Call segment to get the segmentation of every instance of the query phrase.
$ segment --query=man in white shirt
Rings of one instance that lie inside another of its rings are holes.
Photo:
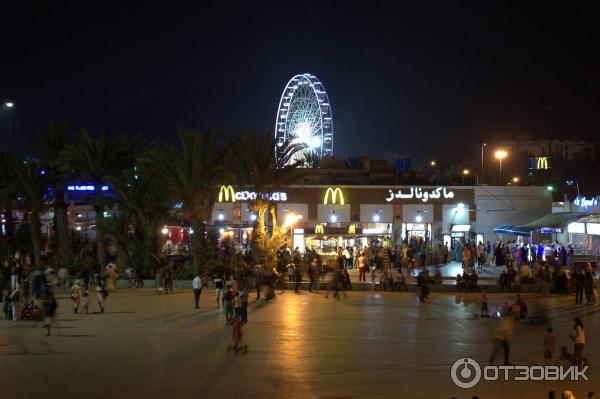
[[[202,282],[199,274],[197,274],[195,278],[192,281],[192,285],[194,294],[195,304],[195,308],[198,309],[199,307],[199,301],[202,288]]]

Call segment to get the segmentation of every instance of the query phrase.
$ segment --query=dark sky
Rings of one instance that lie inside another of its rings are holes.
[[[23,6],[3,6],[0,16],[0,98],[14,99],[13,133],[22,136],[44,125],[49,118],[70,121],[76,127],[128,131],[172,141],[180,124],[195,128],[223,127],[237,131],[272,129],[279,97],[287,80],[296,73],[313,72],[324,84],[333,105],[336,156],[362,155],[391,158],[396,153],[417,159],[463,157],[468,148],[476,166],[479,143],[519,135],[595,138],[600,131],[600,47],[599,10],[563,3],[501,2],[459,2],[427,3],[421,8],[404,6],[399,2],[367,2],[353,9],[350,2],[239,2],[198,2],[186,7],[174,6],[165,1],[156,9],[140,3],[133,5],[85,2]],[[5,140],[8,131],[7,113],[2,111],[0,130]]]

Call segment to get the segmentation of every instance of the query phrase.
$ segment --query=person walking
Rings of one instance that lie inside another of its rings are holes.
[[[164,288],[165,294],[173,294],[173,288],[172,271],[170,266],[167,266],[164,271],[163,276]]]
[[[581,366],[583,357],[582,358],[584,348],[586,343],[585,332],[583,324],[580,318],[576,317],[574,320],[574,330],[570,337],[574,342],[574,364],[580,366]]]
[[[581,270],[578,270],[573,277],[575,282],[575,300],[576,298],[575,304],[582,304],[583,298],[584,289],[585,281],[585,276],[582,272]]]
[[[47,330],[46,336],[51,336],[51,327],[53,318],[54,318],[57,307],[57,302],[51,290],[48,290],[45,298],[43,302],[44,320],[44,326]]]
[[[545,364],[551,364],[553,356],[555,349],[555,338],[553,332],[553,328],[548,326],[546,337],[545,335],[543,343]]]
[[[317,271],[316,272],[317,264],[316,259],[313,259],[308,265],[307,272],[309,279],[309,287],[307,291],[312,292],[312,288],[314,284],[316,277],[316,275]]]
[[[214,278],[215,291],[217,306],[218,309],[222,306],[223,292],[224,285],[223,276],[221,273],[215,273]]]
[[[243,284],[238,292],[241,304],[241,322],[245,324],[247,323],[247,311],[248,307],[249,295],[248,288],[244,285]]]
[[[194,295],[195,307],[197,310],[199,307],[199,303],[202,287],[202,281],[199,273],[197,273],[195,277],[192,281],[192,286]]]
[[[364,251],[362,251],[359,256],[358,259],[359,278],[359,282],[366,282],[366,255]]]
[[[81,299],[82,295],[82,290],[80,284],[79,286],[79,281],[76,280],[72,287],[71,288],[71,299],[73,303],[73,310],[75,314],[77,314]]]
[[[590,263],[588,263],[585,270],[584,279],[584,292],[586,299],[586,305],[593,305],[595,302],[594,293],[594,289],[595,277]]]
[[[108,294],[107,290],[103,286],[101,281],[100,280],[97,284],[96,289],[96,297],[98,305],[100,309],[100,313],[104,313],[105,309],[105,301]]]
[[[295,286],[294,291],[297,293],[299,293],[299,286],[302,280],[301,271],[301,270],[298,264],[295,264],[294,267],[294,276]]]
[[[488,302],[487,291],[487,287],[484,286],[482,289],[481,296],[481,306],[482,304],[481,311],[481,316],[482,318],[489,317]]]
[[[514,317],[509,314],[501,321],[499,327],[498,332],[495,338],[494,348],[489,360],[489,363],[493,363],[498,352],[502,349],[504,353],[504,365],[506,366],[510,365],[509,359],[510,357],[510,343],[512,339],[514,330]]]

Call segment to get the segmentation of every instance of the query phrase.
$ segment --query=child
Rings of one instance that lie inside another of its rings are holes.
[[[484,286],[482,289],[481,296],[481,301],[482,305],[481,310],[481,316],[482,318],[487,317],[489,317],[488,304],[487,291],[487,287]]]
[[[242,327],[242,323],[239,316],[233,316],[230,323],[232,327],[232,342],[228,347],[228,351],[235,350],[233,351],[237,352],[243,349],[245,354],[247,351],[247,345],[244,345],[242,340],[243,334]]]
[[[233,295],[230,284],[229,286],[228,284],[225,292],[223,296],[223,308],[225,313],[226,319],[226,323],[229,323],[231,321],[233,314]]]
[[[242,311],[242,305],[241,300],[240,293],[239,291],[234,294],[233,302],[235,317],[241,319]]]
[[[553,352],[555,351],[555,338],[553,334],[553,329],[552,327],[548,327],[546,336],[544,338],[543,344],[544,350],[544,354],[545,364],[550,364],[552,360],[553,356]]]
[[[100,313],[104,313],[105,294],[107,294],[106,290],[99,284],[98,284],[96,288],[97,302],[98,304],[100,309]]]
[[[89,293],[86,289],[81,299],[81,305],[82,305],[84,309],[86,314],[89,314],[88,306],[89,302]]]

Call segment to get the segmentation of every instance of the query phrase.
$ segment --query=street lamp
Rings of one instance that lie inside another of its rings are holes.
[[[434,160],[431,160],[429,164],[431,167],[435,167],[437,164],[438,163]]]
[[[499,161],[499,184],[502,185],[502,160],[507,157],[508,154],[507,151],[503,150],[498,150],[495,152],[495,156]]]
[[[520,178],[516,176],[512,178],[512,183],[517,184],[520,182]]]
[[[9,132],[8,139],[8,148],[11,149],[12,147],[12,119],[10,113],[8,116],[8,128]],[[14,102],[7,100],[4,105],[6,109],[10,112],[14,106]]]

